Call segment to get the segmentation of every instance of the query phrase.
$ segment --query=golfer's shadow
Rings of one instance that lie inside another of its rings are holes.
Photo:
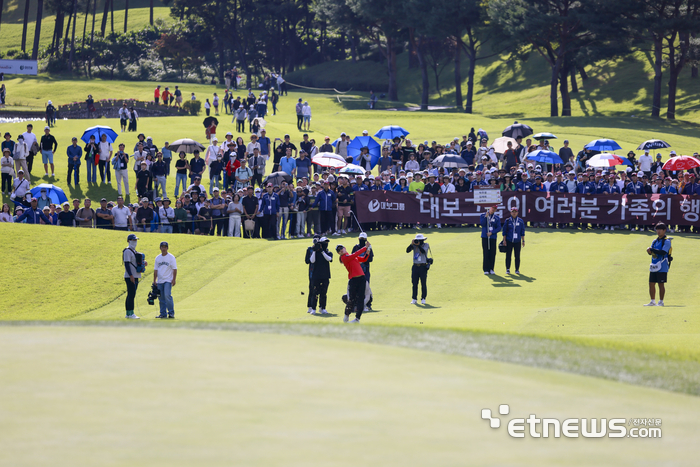
[[[312,316],[323,318],[330,318],[339,316],[339,315],[334,313],[330,313],[330,312],[325,314],[319,313],[318,312]]]
[[[514,283],[510,277],[506,277],[492,274],[487,277],[493,282],[491,286],[498,287],[521,287],[521,285]]]
[[[438,306],[434,306],[429,304],[423,304],[425,305],[419,304],[417,306],[422,309],[439,309],[442,307]]]
[[[518,274],[520,275],[516,275],[508,276],[513,280],[515,280],[522,281],[530,283],[536,280],[536,278],[529,276],[524,275],[522,274]]]

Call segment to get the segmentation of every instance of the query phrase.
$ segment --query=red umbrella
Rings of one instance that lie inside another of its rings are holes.
[[[694,157],[688,156],[678,156],[670,158],[663,166],[662,170],[670,170],[674,171],[687,170],[698,167],[700,167],[700,161]]]

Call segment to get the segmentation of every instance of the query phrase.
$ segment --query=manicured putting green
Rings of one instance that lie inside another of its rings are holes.
[[[308,466],[383,465],[417,466],[512,465],[553,466],[596,465],[694,465],[700,399],[586,377],[448,355],[330,339],[251,333],[176,329],[17,327],[0,327],[0,447],[0,465],[25,466],[181,466],[185,465]],[[497,410],[499,404],[510,404],[511,412],[505,419],[535,415],[554,418],[662,418],[663,439],[510,439],[504,429],[493,430],[480,417],[482,408]]]

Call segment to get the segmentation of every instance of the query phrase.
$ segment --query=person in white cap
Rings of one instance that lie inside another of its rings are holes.
[[[331,276],[330,269],[330,264],[333,260],[333,254],[328,250],[329,240],[326,236],[315,235],[313,241],[313,245],[307,249],[306,254],[305,261],[309,266],[309,293],[307,303],[309,314],[315,315],[317,306],[320,306],[322,314],[327,314],[327,292]]]
[[[639,157],[638,162],[638,166],[640,171],[647,175],[647,177],[651,177],[651,168],[653,161],[653,159],[650,154],[648,149],[645,150],[643,155]]]
[[[412,299],[411,304],[417,304],[418,283],[421,283],[421,304],[425,305],[427,296],[427,275],[432,259],[427,258],[430,250],[430,245],[426,242],[427,238],[422,234],[417,234],[411,243],[406,249],[406,253],[412,253],[413,257],[412,276]]]

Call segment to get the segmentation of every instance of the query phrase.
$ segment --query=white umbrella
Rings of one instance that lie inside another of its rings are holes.
[[[311,162],[322,167],[335,168],[342,168],[349,164],[345,161],[343,157],[337,154],[333,153],[324,152],[316,155],[312,158]]]
[[[500,137],[494,140],[492,146],[495,152],[499,154],[504,154],[507,149],[507,143],[510,142],[512,143],[512,148],[517,147],[517,141],[513,138],[503,136],[505,137]]]
[[[364,168],[358,165],[352,164],[348,164],[339,171],[342,174],[362,175],[366,172]]]

